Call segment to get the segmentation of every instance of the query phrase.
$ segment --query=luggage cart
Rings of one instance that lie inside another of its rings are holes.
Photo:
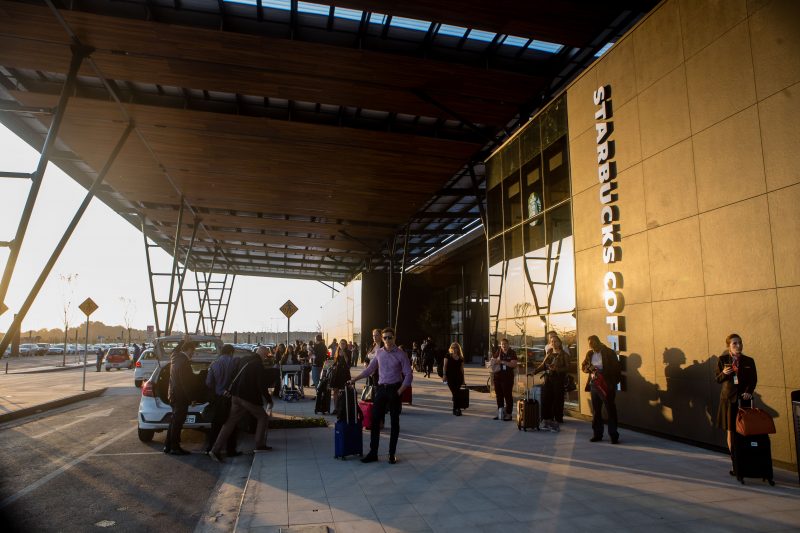
[[[302,365],[280,365],[280,375],[281,385],[279,393],[279,398],[285,401],[297,401],[304,398],[304,393],[302,385],[302,373],[303,369]]]

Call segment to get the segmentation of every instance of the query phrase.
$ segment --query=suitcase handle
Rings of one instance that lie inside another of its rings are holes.
[[[742,404],[742,399],[740,395],[737,399],[738,408],[742,409],[751,409],[755,407],[754,402],[754,396],[755,395],[751,394],[750,402],[750,406],[745,408]]]

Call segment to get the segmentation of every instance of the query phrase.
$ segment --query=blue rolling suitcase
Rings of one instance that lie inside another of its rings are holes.
[[[363,455],[362,425],[362,421],[357,409],[351,409],[349,405],[345,405],[346,419],[337,421],[335,425],[334,434],[335,458],[340,458],[343,460],[349,455]],[[344,394],[345,403],[348,404],[351,400],[351,394]]]

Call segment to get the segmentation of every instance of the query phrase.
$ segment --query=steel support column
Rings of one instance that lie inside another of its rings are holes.
[[[225,303],[225,309],[219,331],[219,336],[222,337],[223,331],[227,316],[230,301],[234,285],[236,278],[235,272],[232,277],[230,287],[228,291],[227,299]]]
[[[398,291],[395,317],[394,324],[395,331],[397,331],[397,325],[399,318],[400,304],[402,293],[403,282],[405,271],[409,237],[410,229],[410,222],[406,227],[406,233],[404,243],[400,277]]]
[[[170,335],[172,319],[172,298],[174,291],[174,286],[175,276],[179,269],[178,256],[184,209],[185,205],[183,197],[181,197],[179,209],[178,219],[175,232],[175,237],[172,256],[173,260],[170,277],[170,284],[167,303],[166,317],[164,331],[166,335]]]
[[[197,218],[195,219],[191,236],[189,246],[186,252],[183,264],[183,270],[181,273],[179,265],[178,288],[174,303],[173,313],[168,328],[169,334],[171,334],[177,312],[177,307],[180,302],[185,327],[183,332],[188,334],[188,324],[185,312],[182,290],[193,248],[198,228]],[[172,298],[172,292],[170,292],[170,298]]]
[[[195,332],[199,332],[200,326],[202,323],[203,335],[207,334],[205,324],[205,309],[208,298],[208,279],[205,272],[203,272],[204,287],[202,299],[200,295],[200,286],[198,274],[199,273],[195,272],[196,283],[198,290],[197,294],[200,306],[199,311],[198,320],[195,328]],[[219,251],[219,248],[215,248],[209,272],[213,272]]]
[[[49,159],[49,153],[57,138],[57,134],[65,114],[69,97],[73,92],[77,75],[84,58],[93,52],[93,48],[80,45],[74,43],[71,47],[72,53],[68,74],[60,94],[55,115],[54,115],[43,144],[36,170],[31,176],[32,182],[14,239],[10,243],[10,253],[6,263],[0,283],[0,309],[2,309],[8,290],[27,229]]]
[[[154,274],[152,268],[150,253],[150,248],[158,246],[154,244],[152,245],[148,243],[148,239],[146,231],[146,220],[143,215],[141,218],[141,227],[143,238],[148,274],[154,317],[156,332],[156,337],[161,337],[161,330],[158,315],[157,301],[154,283]]]
[[[15,316],[11,326],[0,342],[0,359],[4,352],[26,315],[44,283],[82,217],[92,199],[123,147],[134,127],[132,121],[126,128],[111,153],[108,159],[88,190],[83,201],[79,207],[36,281],[29,294]]]

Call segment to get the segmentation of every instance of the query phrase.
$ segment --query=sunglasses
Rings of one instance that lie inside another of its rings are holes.
[[[395,337],[391,336],[383,336],[382,338],[385,340],[391,340]]]

